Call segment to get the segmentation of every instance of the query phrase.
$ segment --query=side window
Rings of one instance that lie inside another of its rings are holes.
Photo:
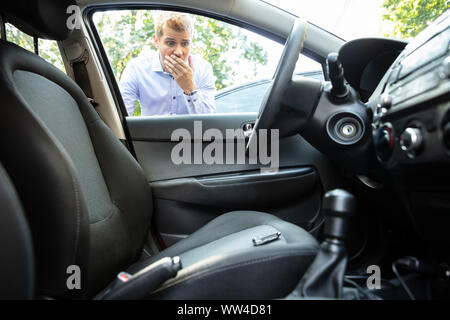
[[[62,58],[59,49],[57,42],[53,40],[39,39],[38,41],[39,55],[48,62],[52,64],[56,67],[60,69],[61,71],[66,72]],[[32,37],[16,28],[16,27],[8,23],[6,25],[6,37],[8,41],[13,43],[29,51],[34,52],[34,41]]]
[[[283,45],[240,27],[202,16],[151,10],[119,10],[96,12],[93,17],[93,21],[103,44],[118,84],[129,115],[168,115],[205,113],[257,112],[263,97],[276,68],[283,49]],[[323,78],[320,64],[302,55],[295,72],[318,78]],[[192,32],[189,32],[189,20],[192,24]],[[170,60],[179,57],[181,61]]]

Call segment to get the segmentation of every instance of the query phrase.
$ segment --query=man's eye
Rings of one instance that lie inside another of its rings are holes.
[[[170,46],[174,46],[175,44],[175,42],[173,41],[169,41],[165,43]]]
[[[182,42],[182,46],[185,47],[189,46],[189,42]]]

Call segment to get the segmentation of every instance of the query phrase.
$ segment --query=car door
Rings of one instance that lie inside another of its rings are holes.
[[[252,210],[268,212],[302,227],[315,234],[324,220],[320,212],[321,197],[324,191],[339,185],[340,178],[326,157],[314,148],[299,135],[279,139],[278,148],[266,152],[266,162],[254,162],[245,154],[239,153],[258,115],[250,105],[246,110],[245,106],[236,113],[233,105],[221,107],[221,113],[144,116],[135,111],[133,115],[124,115],[125,126],[128,131],[130,142],[136,157],[143,169],[153,194],[154,207],[153,226],[162,247],[168,247],[192,233],[211,220],[224,213],[236,210]],[[283,46],[267,38],[216,19],[196,15],[197,31],[203,44],[225,33],[229,36],[215,47],[223,51],[214,53],[224,57],[233,55],[225,48],[242,45],[254,48],[234,60],[229,58],[225,66],[215,65],[216,77],[222,81],[216,83],[217,89],[238,85],[246,81],[257,81],[271,77],[281,54]],[[127,40],[104,30],[129,30],[139,34],[139,24],[148,33],[152,18],[152,10],[130,10],[90,12],[91,25],[102,42],[116,81],[120,81],[124,66],[131,58],[129,52],[135,53],[140,51],[139,46],[123,49]],[[299,61],[307,61],[316,68],[311,74],[322,79],[320,64],[303,56]],[[184,145],[183,156],[186,161],[179,161],[173,158]],[[253,105],[261,103],[262,95],[256,95],[248,103]],[[261,55],[267,47],[277,47],[275,54]],[[199,29],[205,26],[219,31],[209,33]],[[141,45],[153,46],[143,35]],[[118,55],[127,56],[118,62],[113,58]],[[257,62],[264,58],[260,70]],[[205,60],[209,58],[208,54],[204,54]],[[245,63],[251,66],[245,70]],[[266,66],[272,64],[272,70]],[[187,157],[184,152],[190,153]]]

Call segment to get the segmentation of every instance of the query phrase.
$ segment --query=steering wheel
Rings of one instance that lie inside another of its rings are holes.
[[[258,130],[261,129],[271,129],[275,122],[277,113],[278,113],[283,96],[290,82],[300,53],[303,48],[304,42],[306,38],[308,24],[300,19],[296,19],[293,25],[289,35],[286,41],[284,49],[273,78],[265,94],[260,108],[258,117],[251,133],[246,147],[247,151],[255,146],[257,142]]]

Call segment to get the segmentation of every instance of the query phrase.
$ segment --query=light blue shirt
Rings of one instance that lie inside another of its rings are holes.
[[[121,77],[119,84],[120,91],[128,113],[131,116],[134,112],[136,100],[139,100],[141,107],[141,115],[162,115],[187,114],[214,113],[216,109],[215,104],[215,78],[212,71],[212,66],[200,57],[192,56],[192,60],[194,72],[194,81],[198,89],[197,93],[190,96],[185,95],[182,89],[176,82],[172,75],[164,71],[161,65],[158,52],[149,53],[143,54],[129,61]]]

